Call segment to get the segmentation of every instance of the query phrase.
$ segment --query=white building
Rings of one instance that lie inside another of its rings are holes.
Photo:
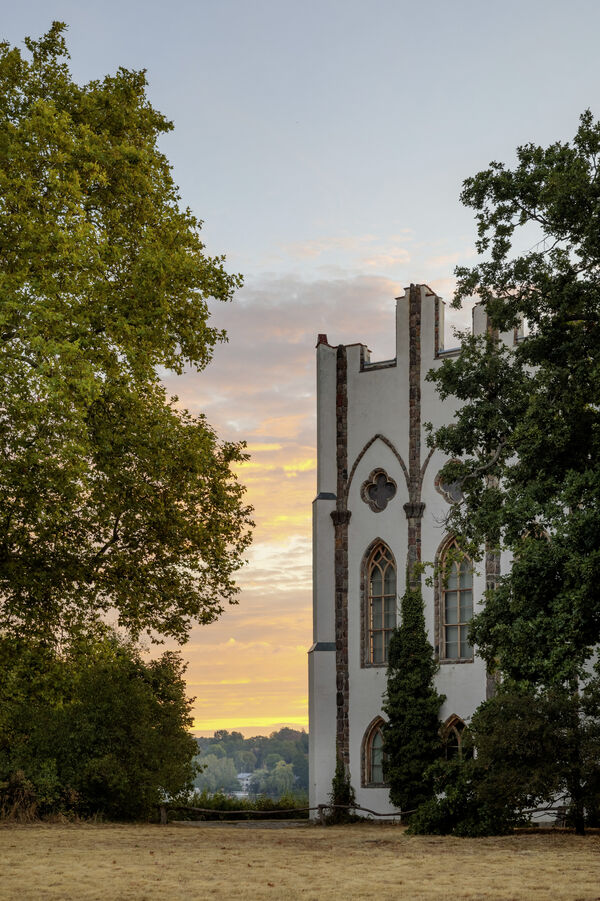
[[[453,540],[444,530],[443,520],[452,500],[452,486],[441,485],[437,476],[446,458],[438,451],[428,449],[423,423],[430,422],[436,427],[452,420],[455,409],[451,400],[441,403],[434,385],[424,379],[428,371],[459,350],[444,350],[444,302],[425,285],[411,285],[396,304],[396,357],[391,360],[371,363],[368,348],[362,344],[331,346],[321,334],[317,346],[317,496],[313,505],[313,644],[309,652],[309,754],[310,806],[328,802],[336,760],[336,748],[347,766],[359,805],[381,812],[393,812],[381,770],[381,738],[382,696],[386,687],[386,646],[398,617],[399,600],[404,591],[407,561],[439,561]],[[450,742],[460,742],[460,730],[492,689],[483,661],[474,655],[465,637],[473,609],[477,610],[486,587],[500,572],[500,559],[490,552],[475,573],[465,564],[451,575],[446,585],[422,586],[427,630],[440,664],[436,687],[447,697],[441,712]],[[487,329],[486,311],[477,305],[473,312],[473,330],[478,335]],[[509,343],[519,339],[517,333],[501,337]]]

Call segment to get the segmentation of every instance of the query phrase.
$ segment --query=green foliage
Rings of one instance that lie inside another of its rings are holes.
[[[412,810],[430,798],[433,791],[433,782],[430,773],[431,764],[443,753],[440,732],[439,710],[445,698],[435,690],[433,682],[437,669],[433,649],[427,639],[420,587],[408,586],[401,602],[401,623],[392,636],[388,652],[387,689],[383,707],[388,722],[382,727],[384,742],[384,775],[390,786],[390,801],[402,810]]]
[[[439,762],[432,768],[435,796],[420,807],[410,822],[410,832],[477,836],[506,833],[517,825],[525,823],[535,809],[564,809],[567,823],[582,828],[584,820],[590,825],[597,824],[600,805],[600,681],[595,676],[578,692],[555,688],[537,690],[526,684],[518,685],[504,682],[494,697],[480,706],[474,715],[465,738],[462,758]]]
[[[332,787],[330,795],[330,803],[332,806],[326,820],[329,825],[334,825],[352,821],[356,817],[349,812],[356,804],[355,792],[351,784],[350,776],[340,755],[337,755],[336,766],[334,776],[332,780]]]
[[[444,467],[443,479],[461,483],[465,501],[450,508],[448,523],[475,556],[486,545],[511,551],[513,566],[486,595],[485,608],[473,621],[471,637],[489,668],[505,680],[502,692],[475,715],[472,725],[479,761],[487,760],[488,771],[480,773],[480,796],[502,792],[509,808],[566,793],[575,829],[583,832],[585,811],[593,818],[598,808],[598,736],[600,720],[596,682],[589,665],[600,639],[600,217],[600,125],[587,110],[572,142],[557,142],[545,148],[529,144],[517,149],[517,164],[512,170],[497,162],[465,182],[461,200],[477,212],[480,260],[475,267],[457,269],[458,287],[454,304],[477,294],[489,316],[489,334],[476,338],[464,336],[461,354],[430,374],[443,399],[452,395],[463,401],[452,425],[438,430],[431,440],[449,456],[461,459]],[[530,333],[509,352],[496,337],[525,319]],[[528,253],[512,255],[522,227],[536,230],[540,240]]]
[[[176,819],[201,820],[248,820],[259,821],[264,818],[273,819],[308,819],[308,811],[301,808],[308,808],[308,797],[304,795],[282,796],[278,800],[263,795],[251,800],[235,798],[219,792],[215,793],[205,791],[184,796],[170,806]],[[205,809],[201,814],[185,807],[195,807]],[[266,813],[265,817],[251,815],[257,812]],[[182,807],[178,808],[177,803],[181,803]]]
[[[455,759],[434,763],[429,772],[434,791],[431,797],[421,805],[412,816],[407,830],[409,834],[432,834],[476,837],[490,835],[507,834],[520,820],[504,802],[501,795],[485,801],[478,792],[479,779],[481,772],[476,761]]]
[[[470,726],[470,736],[477,749],[477,762],[484,778],[481,783],[481,792],[488,798],[501,797],[508,807],[527,809],[549,800],[560,790],[559,771],[564,762],[560,757],[567,752],[564,732],[564,698],[555,694],[540,694],[524,684],[522,688],[504,682],[494,697],[481,705],[475,713]]]
[[[5,636],[0,641],[0,808],[3,815],[31,815],[61,812],[88,816],[98,814],[113,818],[142,818],[153,814],[156,805],[166,795],[175,795],[191,786],[194,773],[195,741],[189,732],[191,703],[185,695],[184,667],[177,653],[167,652],[156,660],[144,661],[132,644],[124,643],[108,632],[94,637],[79,637],[59,652],[48,643],[16,640]]]
[[[63,25],[57,22],[40,41],[26,40],[28,54],[0,43],[0,379],[2,400],[0,404],[0,628],[42,637],[100,620],[110,608],[133,637],[145,629],[184,640],[193,621],[211,622],[237,593],[232,577],[243,561],[251,521],[231,466],[246,458],[241,444],[220,443],[203,416],[193,417],[165,393],[157,374],[159,367],[181,373],[187,367],[203,369],[224,334],[208,324],[208,297],[228,301],[241,280],[224,272],[224,257],[207,258],[199,235],[201,224],[181,203],[168,163],[156,144],[172,126],[147,100],[145,73],[120,69],[112,76],[80,86],[69,75]]]
[[[477,212],[480,252],[489,255],[472,269],[459,269],[456,303],[475,293],[482,299],[494,329],[509,330],[525,317],[530,335],[509,352],[492,335],[465,339],[461,354],[430,375],[444,398],[451,394],[464,401],[453,425],[435,432],[436,446],[462,462],[448,464],[446,477],[461,482],[466,503],[451,508],[448,525],[479,550],[486,542],[512,550],[515,564],[496,592],[488,596],[485,613],[474,621],[473,636],[490,669],[498,665],[511,679],[562,685],[580,676],[600,636],[600,414],[600,230],[597,225],[600,196],[597,163],[600,153],[600,126],[587,111],[572,143],[556,143],[544,149],[530,144],[517,149],[518,164],[512,171],[497,163],[465,182],[462,199]],[[512,245],[520,226],[537,227],[542,240],[530,252],[511,258]]]
[[[253,795],[264,795],[274,798],[308,792],[308,736],[306,732],[285,727],[267,736],[255,736],[244,740],[242,733],[217,730],[212,738],[198,738],[199,756],[197,760],[202,764],[211,756],[227,760],[234,769],[234,775],[239,772],[248,772],[253,774],[249,789]],[[196,786],[201,789],[215,790],[210,774],[212,766],[196,778]],[[236,790],[240,787],[231,783],[229,788],[223,783],[218,784],[226,790]]]
[[[239,791],[240,787],[234,762],[231,758],[219,757],[213,753],[205,756],[197,756],[196,763],[201,768],[195,779],[194,785],[201,791],[213,792],[226,792]]]
[[[552,685],[535,688],[530,685],[505,682],[495,697],[481,706],[472,719],[471,729],[477,752],[477,762],[481,773],[479,793],[485,802],[501,796],[508,808],[517,811],[550,804],[563,806],[571,823],[581,830],[586,819],[591,823],[595,821],[600,800],[600,681],[597,675],[589,677],[576,687]]]
[[[252,795],[257,796],[264,795],[274,799],[286,796],[291,798],[295,793],[295,775],[293,766],[280,759],[270,768],[255,770],[250,783],[250,791]]]
[[[278,763],[283,762],[283,758],[275,752],[272,752],[266,756],[265,761],[265,766],[267,770],[272,770]]]

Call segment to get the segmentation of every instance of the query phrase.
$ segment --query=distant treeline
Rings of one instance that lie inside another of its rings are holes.
[[[266,795],[275,799],[285,796],[306,794],[308,790],[308,735],[305,731],[283,728],[267,736],[257,736],[246,739],[240,732],[221,730],[216,731],[212,738],[198,738],[198,755],[196,760],[203,768],[196,778],[195,783],[198,789],[209,792],[230,792],[239,791],[243,788],[238,778],[238,773],[251,773],[248,788],[250,795]]]

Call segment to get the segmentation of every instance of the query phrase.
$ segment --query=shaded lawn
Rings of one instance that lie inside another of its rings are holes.
[[[69,825],[0,825],[0,898],[18,901],[63,899],[141,901],[224,898],[257,899],[379,899],[485,899],[553,901],[600,901],[600,835],[580,837],[556,833],[477,839],[405,836],[401,826],[359,825],[326,828],[309,825],[276,829],[227,825]]]

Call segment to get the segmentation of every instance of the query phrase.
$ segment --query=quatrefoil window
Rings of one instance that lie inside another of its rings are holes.
[[[366,482],[362,485],[361,492],[361,498],[370,508],[374,512],[382,512],[386,508],[389,501],[395,496],[397,488],[396,484],[387,474],[383,469],[379,468],[372,471]]]
[[[436,489],[444,498],[449,504],[459,503],[463,499],[463,495],[460,482],[457,481],[450,483],[443,482],[439,471],[434,480],[434,485]],[[460,462],[454,460],[450,462]]]

